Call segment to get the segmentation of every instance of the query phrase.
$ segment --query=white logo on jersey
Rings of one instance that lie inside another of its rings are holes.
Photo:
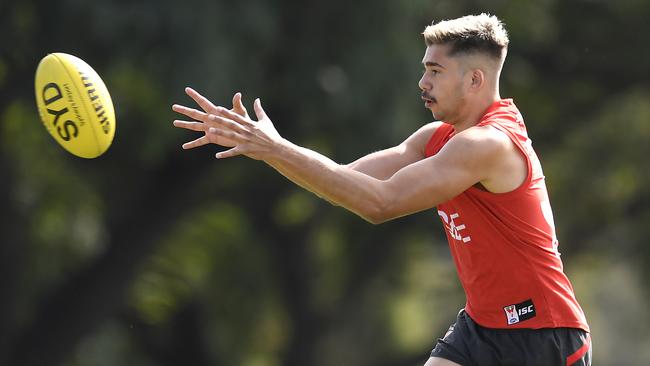
[[[515,305],[510,305],[503,308],[506,314],[507,320],[507,324],[509,325],[514,324],[519,322],[519,319]]]
[[[451,237],[458,241],[462,241],[463,243],[467,243],[471,241],[471,236],[462,236],[461,231],[467,227],[463,224],[457,225],[455,220],[459,218],[459,213],[454,213],[449,216],[443,211],[438,210],[438,215],[442,218],[445,227],[449,233]]]

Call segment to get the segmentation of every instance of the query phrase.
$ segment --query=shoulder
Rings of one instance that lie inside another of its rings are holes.
[[[476,126],[459,133],[448,142],[443,149],[448,159],[465,168],[477,173],[478,180],[486,190],[495,193],[503,193],[511,191],[522,185],[528,174],[526,159],[509,136],[494,127],[486,126]]]
[[[423,126],[416,131],[410,136],[402,143],[403,148],[411,151],[416,152],[424,156],[424,152],[427,144],[435,132],[442,124],[442,122],[432,122]]]
[[[513,154],[516,150],[513,143],[507,135],[500,131],[492,127],[486,126],[475,126],[460,132],[453,136],[438,153],[439,157],[450,164],[455,164],[481,173],[481,180],[493,175],[492,172],[496,170],[502,171],[501,167],[504,161],[510,161]]]
[[[451,139],[447,145],[459,147],[469,150],[468,152],[472,152],[484,154],[496,154],[506,152],[512,148],[513,142],[505,133],[495,128],[488,126],[476,126],[467,129],[457,134]]]
[[[428,140],[442,124],[442,122],[436,122],[427,123],[412,134],[408,139],[417,140]]]
[[[441,126],[444,123],[439,121],[435,121],[426,124],[416,131],[416,133],[424,133],[433,134],[437,128]]]

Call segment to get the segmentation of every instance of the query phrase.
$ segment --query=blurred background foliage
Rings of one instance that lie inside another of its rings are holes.
[[[190,104],[182,89],[191,85],[219,104],[228,105],[233,92],[242,91],[247,105],[259,96],[283,136],[344,163],[399,142],[431,118],[419,100],[418,82],[424,48],[420,33],[430,22],[486,11],[503,18],[512,40],[502,79],[502,96],[516,98],[545,169],[566,269],[593,329],[595,365],[650,365],[649,265],[650,204],[650,94],[649,1],[539,0],[266,1],[262,0],[163,1],[1,0],[0,9],[0,149],[0,365],[242,365],[246,366],[349,365],[422,366],[437,337],[442,335],[465,301],[436,215],[431,211],[374,226],[297,188],[264,164],[241,158],[216,162],[214,145],[183,153],[180,144],[196,136],[172,127],[171,103]],[[83,58],[101,74],[112,95],[118,119],[114,145],[100,158],[86,161],[67,154],[48,136],[37,117],[32,78],[39,60],[49,52],[67,52]]]

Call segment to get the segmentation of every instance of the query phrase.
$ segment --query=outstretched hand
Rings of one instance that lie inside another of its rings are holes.
[[[172,110],[193,119],[194,121],[175,120],[173,124],[177,127],[183,128],[195,131],[203,131],[205,135],[190,142],[183,144],[183,149],[188,149],[204,145],[210,143],[214,143],[226,147],[231,147],[236,146],[234,142],[224,138],[216,137],[209,137],[208,129],[215,125],[209,121],[209,115],[218,113],[218,107],[192,88],[187,87],[185,90],[186,94],[189,96],[201,107],[202,111],[177,104],[172,105]],[[231,111],[245,117],[249,116],[241,101],[241,93],[236,93],[233,97],[233,107]]]
[[[225,158],[240,155],[245,155],[255,159],[264,159],[282,139],[261,106],[259,98],[254,101],[254,108],[258,121],[251,120],[241,100],[241,93],[236,93],[233,97],[233,108],[229,110],[220,106],[216,106],[207,99],[191,88],[186,88],[186,93],[204,110],[201,111],[176,104],[172,106],[173,110],[195,120],[195,121],[174,120],[174,126],[190,130],[204,132],[204,136],[183,144],[183,149],[190,149],[210,143],[232,148],[216,154],[216,158]]]

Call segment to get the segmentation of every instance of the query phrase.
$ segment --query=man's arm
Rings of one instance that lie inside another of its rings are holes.
[[[471,128],[458,134],[436,155],[409,165],[399,170],[387,180],[381,180],[338,164],[326,157],[311,150],[300,147],[282,138],[264,112],[258,98],[253,105],[259,121],[254,121],[222,108],[217,109],[218,115],[210,115],[209,119],[214,127],[208,127],[198,122],[174,125],[198,131],[205,131],[208,140],[220,138],[236,142],[236,146],[231,149],[217,154],[217,158],[225,158],[244,154],[249,157],[265,161],[286,176],[318,195],[357,214],[372,223],[378,223],[426,209],[452,198],[478,182],[484,181],[488,182],[501,181],[504,170],[501,163],[505,154],[511,154],[509,138],[492,128]],[[196,147],[190,143],[183,148]]]
[[[482,141],[482,137],[467,133],[458,135],[451,141],[435,156],[413,163],[400,170],[387,180],[380,180],[337,164],[324,156],[286,141],[280,144],[277,152],[264,160],[280,172],[296,176],[309,183],[309,189],[317,195],[353,212],[370,222],[376,224],[434,207],[440,203],[449,200],[490,175],[492,161],[498,159],[502,149],[497,141]]]
[[[440,124],[440,122],[433,122],[422,127],[397,146],[369,154],[345,166],[349,168],[381,180],[386,180],[392,176],[401,169],[409,165],[425,158],[425,147],[430,138]]]
[[[425,158],[425,146],[441,122],[433,122],[422,127],[397,146],[369,154],[345,166],[351,169],[381,180],[388,179],[399,170],[406,166]],[[218,108],[206,98],[193,89],[188,87],[184,91],[201,107],[202,111],[178,105],[173,105],[173,110],[203,123],[202,127],[214,127],[213,123],[208,119],[209,114],[218,114]],[[249,117],[241,99],[241,93],[236,93],[232,99],[233,106],[230,111],[238,114],[243,117]],[[305,189],[312,191],[307,183],[285,169],[276,169],[287,178]],[[210,142],[207,134],[187,144],[199,146]],[[217,145],[229,147],[236,145],[227,139],[214,140]],[[187,121],[176,121],[175,124],[181,125]],[[274,163],[279,168],[281,163]]]
[[[440,124],[440,122],[433,122],[422,127],[411,135],[399,145],[386,149],[372,153],[360,158],[351,163],[342,165],[342,166],[367,175],[380,180],[384,180],[388,179],[401,169],[407,166],[425,158],[425,147],[430,138]],[[293,174],[291,174],[291,170],[283,168],[283,164],[277,161],[273,162],[266,162],[287,178],[300,186],[318,195],[310,186],[308,182]],[[330,201],[333,205],[338,205],[336,202]]]

